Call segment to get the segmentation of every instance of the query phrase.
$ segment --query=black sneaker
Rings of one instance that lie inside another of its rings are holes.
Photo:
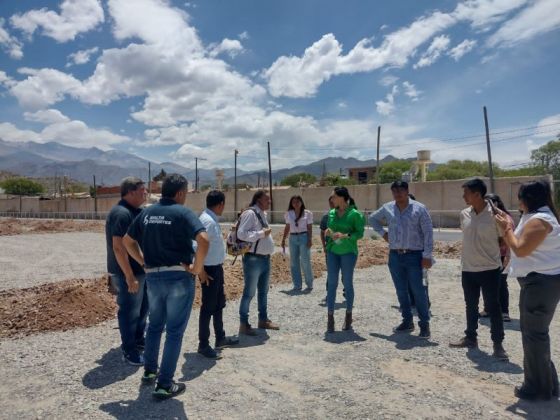
[[[209,359],[221,359],[221,355],[214,350],[209,344],[208,346],[204,347],[199,347],[198,349],[198,353],[205,357]]]
[[[393,328],[393,332],[397,333],[410,332],[414,330],[415,328],[413,323],[412,322],[408,322],[402,321],[397,327]]]
[[[123,351],[123,355],[122,360],[130,365],[135,366],[142,366],[144,365],[144,361],[143,356],[138,353],[124,353]]]
[[[419,338],[425,339],[429,339],[431,337],[430,328],[429,326],[421,326],[420,329]]]
[[[235,337],[224,337],[220,339],[215,341],[215,348],[218,349],[222,349],[228,347],[234,346],[238,344],[239,344],[239,339]]]
[[[162,400],[168,399],[183,393],[186,388],[185,384],[183,383],[172,382],[172,384],[168,387],[163,387],[158,383],[152,393],[153,397]]]
[[[153,372],[146,370],[145,370],[141,380],[143,384],[150,384],[154,383],[157,377],[157,372]]]

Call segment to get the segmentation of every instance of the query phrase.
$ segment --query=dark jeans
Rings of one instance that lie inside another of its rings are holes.
[[[249,311],[251,301],[258,289],[257,299],[258,303],[258,317],[260,321],[265,321],[268,319],[267,308],[267,299],[269,286],[270,266],[270,255],[263,256],[246,253],[243,257],[244,288],[239,311],[240,319],[240,323],[245,324],[249,324]]]
[[[429,325],[430,318],[428,304],[427,288],[422,284],[422,268],[421,264],[422,258],[422,251],[416,251],[400,254],[396,251],[390,251],[388,265],[395,287],[401,311],[402,317],[404,322],[409,323],[413,323],[413,318],[409,296],[409,285],[412,290],[414,296],[420,322],[419,322],[420,327]]]
[[[411,306],[415,307],[416,305],[412,288],[409,283],[408,289],[409,297],[409,298]],[[429,296],[429,286],[425,286],[428,303],[428,308],[432,307],[431,306],[431,302]]]
[[[502,314],[509,314],[509,293],[507,279],[507,274],[500,274],[499,287],[499,301],[501,309]],[[488,308],[484,300],[484,311],[489,313]]]
[[[149,321],[146,338],[146,345],[144,354],[145,364],[145,369],[151,372],[156,372],[158,367],[158,358],[162,333],[165,327],[166,336],[158,379],[158,383],[165,388],[171,385],[181,350],[183,335],[189,319],[194,298],[195,290],[194,277],[186,271],[166,271],[168,272],[147,273],[147,287],[150,303]]]
[[[524,389],[550,399],[553,389],[558,391],[558,378],[556,370],[551,358],[550,346],[549,327],[560,299],[560,275],[545,275],[531,272],[527,277],[517,278],[521,287],[519,304],[520,314],[520,324],[524,354]]]
[[[128,287],[124,276],[118,275],[111,275],[111,280],[113,285],[117,291],[118,317],[118,322],[122,345],[121,346],[122,350],[127,354],[132,355],[138,354],[137,345],[144,345],[144,337],[146,326],[146,322],[148,311],[148,297],[146,289],[145,275],[135,275],[139,283],[139,288],[138,292],[133,294],[128,292]]]
[[[462,272],[462,284],[466,306],[466,312],[467,328],[465,331],[465,336],[476,341],[479,316],[479,302],[481,290],[488,309],[491,326],[491,338],[494,343],[501,343],[504,338],[504,331],[502,314],[498,298],[500,269],[496,269],[478,272]]]
[[[226,301],[224,289],[224,273],[222,264],[212,266],[204,266],[204,270],[211,279],[208,285],[201,285],[202,297],[202,302],[200,310],[199,323],[199,347],[207,347],[209,344],[210,330],[210,320],[213,319],[214,332],[216,341],[225,337],[223,325],[223,309],[226,305]]]

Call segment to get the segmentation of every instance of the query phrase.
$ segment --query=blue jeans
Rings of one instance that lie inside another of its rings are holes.
[[[293,287],[297,289],[302,289],[302,279],[301,268],[303,268],[306,286],[309,288],[313,288],[313,275],[311,263],[311,252],[307,245],[308,241],[308,234],[306,233],[295,235],[291,234],[289,238],[289,242],[290,262]]]
[[[426,289],[422,282],[422,268],[421,264],[422,258],[422,251],[414,251],[401,254],[395,251],[390,251],[388,265],[395,287],[402,315],[403,321],[407,323],[413,323],[413,318],[408,290],[409,284],[413,294],[420,321],[418,325],[423,326],[429,325],[430,315],[429,316],[428,297]]]
[[[111,280],[112,284],[117,291],[117,303],[119,308],[117,313],[119,329],[122,343],[121,347],[124,353],[131,355],[138,355],[137,345],[144,345],[144,337],[146,326],[146,322],[148,311],[148,296],[146,292],[146,288],[145,275],[135,275],[139,285],[139,291],[133,294],[128,292],[128,287],[124,276],[120,275],[111,275]]]
[[[327,254],[327,308],[329,313],[334,312],[334,309],[339,276],[339,271],[341,274],[342,280],[345,291],[346,303],[346,311],[351,312],[353,308],[354,295],[353,280],[353,274],[357,259],[357,255],[353,253],[338,255],[328,251]]]
[[[195,290],[194,277],[185,271],[167,271],[169,272],[147,273],[147,287],[150,304],[149,321],[146,338],[146,345],[144,354],[145,364],[145,369],[151,372],[157,372],[161,336],[164,329],[166,329],[166,336],[158,379],[158,383],[162,386],[167,387],[171,385],[176,368],[181,349],[183,335],[189,319],[194,298]]]
[[[252,254],[244,254],[243,259],[244,285],[243,295],[241,299],[239,311],[240,319],[240,323],[245,324],[249,324],[249,310],[251,301],[254,296],[258,289],[257,301],[258,299],[258,314],[259,320],[264,321],[268,319],[267,310],[267,298],[269,286],[270,266],[270,256],[259,256]]]

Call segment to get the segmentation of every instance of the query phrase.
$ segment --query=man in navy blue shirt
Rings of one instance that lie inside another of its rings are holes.
[[[113,287],[117,290],[118,322],[122,345],[123,360],[132,365],[143,365],[143,359],[141,353],[144,347],[144,335],[148,310],[148,302],[145,281],[145,274],[142,266],[129,256],[123,243],[123,238],[134,219],[141,211],[140,207],[146,199],[146,189],[142,180],[134,177],[127,177],[121,181],[121,200],[110,211],[106,219],[107,270],[110,276]]]
[[[192,307],[195,291],[195,282],[194,277],[202,271],[209,244],[208,237],[203,226],[194,212],[184,207],[187,191],[187,181],[182,175],[172,174],[163,180],[161,201],[143,210],[130,227],[124,241],[127,250],[132,257],[145,267],[148,294],[150,303],[149,323],[146,336],[145,361],[145,370],[142,379],[143,384],[157,381],[153,396],[160,399],[166,399],[184,392],[186,386],[182,383],[175,383],[173,379],[181,349],[183,335],[186,328]],[[160,369],[158,375],[158,360],[161,336],[165,327],[166,335]],[[193,239],[197,242],[196,255],[193,249]]]

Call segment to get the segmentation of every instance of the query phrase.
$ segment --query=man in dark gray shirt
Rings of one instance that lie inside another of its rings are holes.
[[[128,177],[121,181],[121,200],[110,211],[106,220],[107,269],[113,286],[117,291],[118,321],[122,344],[123,359],[128,363],[134,365],[143,365],[143,359],[141,353],[144,347],[144,336],[148,306],[144,270],[137,262],[128,255],[123,243],[123,238],[134,219],[141,211],[140,206],[145,202],[146,194],[144,183],[140,178]]]

